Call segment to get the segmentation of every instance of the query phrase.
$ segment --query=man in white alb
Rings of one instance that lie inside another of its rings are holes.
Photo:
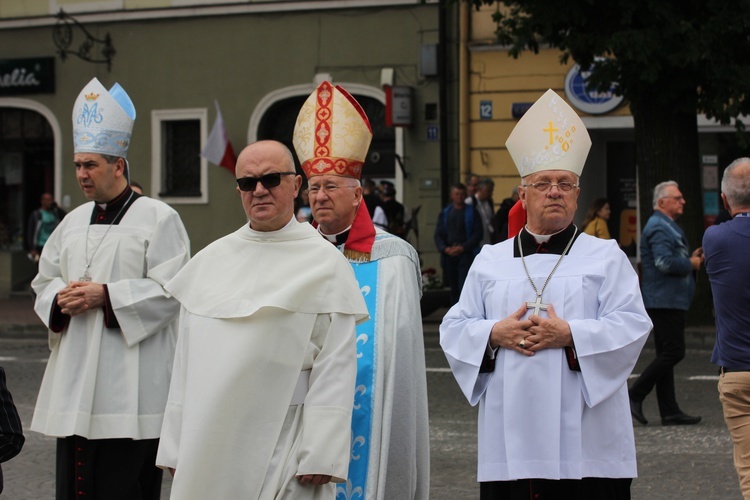
[[[357,326],[357,379],[352,426],[353,442],[347,482],[337,486],[337,498],[355,497],[370,500],[405,499],[427,499],[429,495],[429,427],[424,347],[420,307],[421,277],[418,255],[412,246],[401,238],[374,227],[364,200],[359,180],[372,136],[369,122],[362,108],[348,92],[325,81],[312,93],[301,109],[295,126],[294,145],[308,179],[310,202],[316,226],[323,237],[338,247],[349,260],[365,298],[371,320]]]
[[[492,246],[485,246],[473,263],[458,303],[447,312],[440,329],[441,344],[461,389],[472,405],[479,403],[478,477],[482,499],[560,499],[630,499],[630,482],[636,475],[635,446],[626,383],[651,327],[641,297],[637,276],[623,252],[610,240],[601,240],[581,233],[572,223],[577,204],[579,179],[591,142],[582,121],[563,100],[550,89],[528,110],[505,143],[523,179],[518,192],[528,215],[526,225],[516,237]]]
[[[178,214],[165,203],[135,193],[129,186],[126,157],[136,111],[126,92],[117,83],[108,91],[95,78],[80,92],[73,109],[75,173],[83,193],[91,201],[75,209],[62,220],[46,242],[32,286],[37,296],[34,310],[49,329],[50,354],[30,429],[57,438],[57,499],[96,497],[110,499],[159,498],[162,472],[154,465],[174,354],[179,303],[162,288],[189,259],[189,239]]]
[[[368,318],[367,310],[348,261],[307,222],[299,223],[294,215],[294,201],[303,179],[295,173],[292,153],[277,141],[261,141],[246,147],[238,157],[236,169],[238,189],[249,223],[200,251],[166,287],[181,303],[180,333],[157,462],[158,466],[174,470],[172,498],[181,500],[230,499],[333,499],[336,483],[345,481],[350,450],[350,423],[356,371],[355,324]]]

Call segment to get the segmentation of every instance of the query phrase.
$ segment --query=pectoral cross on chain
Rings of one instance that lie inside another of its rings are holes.
[[[540,293],[538,293],[535,302],[526,302],[526,309],[533,309],[533,314],[538,315],[541,310],[548,311],[549,304],[542,303],[542,297]]]

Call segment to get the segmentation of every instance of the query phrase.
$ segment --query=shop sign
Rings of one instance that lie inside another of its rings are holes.
[[[591,74],[590,70],[582,71],[579,65],[573,65],[566,75],[564,87],[566,96],[571,105],[581,111],[589,114],[598,115],[607,113],[617,108],[623,102],[623,96],[615,95],[616,83],[613,83],[607,91],[586,90],[586,81]]]
[[[412,123],[412,112],[411,114],[413,88],[404,86],[389,86],[384,86],[386,95],[386,126],[404,126],[409,127]]]
[[[42,58],[16,59],[0,59],[0,96],[7,96],[31,94],[54,93],[55,89],[54,66],[54,57],[44,57]]]

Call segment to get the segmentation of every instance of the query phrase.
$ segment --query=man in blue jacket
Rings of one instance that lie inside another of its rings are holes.
[[[686,312],[693,298],[695,287],[694,273],[699,270],[703,258],[702,247],[690,252],[685,232],[674,222],[683,212],[686,202],[675,181],[667,181],[659,184],[654,188],[653,204],[654,212],[647,222],[641,237],[642,293],[647,312],[652,320],[656,357],[629,389],[632,417],[643,425],[648,424],[642,410],[642,402],[655,386],[662,425],[692,425],[701,421],[701,417],[685,414],[680,408],[676,400],[674,380],[674,367],[685,356],[685,342],[684,333]]]
[[[434,237],[435,244],[441,256],[441,264],[444,274],[444,278],[451,288],[451,304],[455,304],[458,300],[471,264],[478,251],[483,235],[482,221],[474,206],[465,203],[467,190],[465,186],[459,183],[452,186],[451,191],[451,202],[441,212],[438,217]]]

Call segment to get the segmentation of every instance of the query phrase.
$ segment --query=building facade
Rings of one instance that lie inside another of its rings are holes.
[[[131,0],[4,0],[0,6],[0,266],[3,277],[0,289],[18,289],[33,276],[34,266],[26,260],[22,242],[27,216],[38,206],[40,194],[49,191],[66,211],[86,201],[76,183],[73,164],[71,115],[74,98],[87,82],[96,76],[107,88],[119,81],[136,105],[137,116],[128,156],[132,179],[144,186],[144,194],[168,202],[181,214],[195,252],[246,222],[232,173],[199,156],[217,116],[215,102],[220,106],[227,134],[237,153],[247,144],[258,139],[277,139],[291,146],[292,129],[301,104],[323,78],[345,87],[362,103],[372,123],[375,135],[363,176],[395,183],[399,200],[418,214],[417,231],[408,236],[428,266],[438,263],[431,234],[441,203],[441,176],[451,131],[441,127],[447,100],[441,92],[444,64],[438,49],[442,23],[447,24],[436,1],[404,0],[267,0],[263,1]],[[395,101],[396,126],[386,125],[386,111],[393,111]]]

